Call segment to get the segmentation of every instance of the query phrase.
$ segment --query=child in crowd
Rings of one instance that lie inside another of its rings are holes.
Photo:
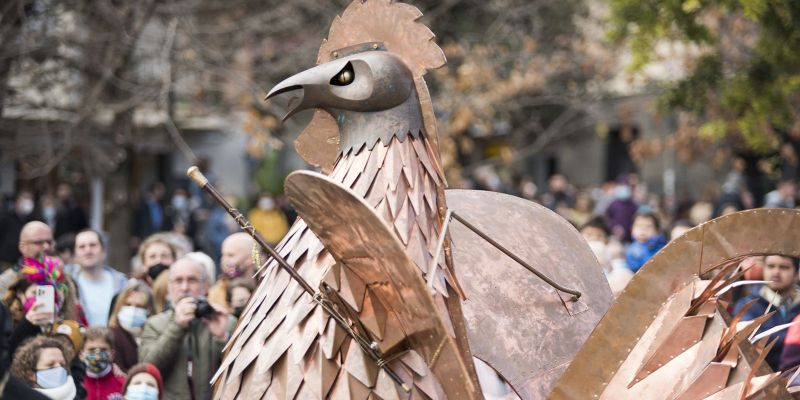
[[[597,216],[592,218],[580,228],[580,232],[594,253],[603,269],[612,291],[615,297],[623,290],[630,280],[633,274],[631,271],[626,268],[624,261],[621,257],[616,256],[615,248],[620,247],[616,239],[609,240],[610,232],[604,218],[600,216]]]
[[[241,277],[232,280],[228,285],[226,289],[226,301],[231,307],[233,316],[238,319],[241,315],[256,287],[254,279],[247,277]]]
[[[126,400],[161,400],[163,391],[163,380],[159,370],[152,363],[141,363],[132,367],[129,371],[123,388]]]
[[[122,390],[126,376],[113,364],[113,337],[107,328],[98,326],[88,328],[85,333],[85,339],[84,348],[81,354],[81,359],[86,367],[86,375],[83,382],[87,392],[86,400],[105,400],[122,398]]]
[[[688,231],[694,227],[691,222],[692,221],[686,220],[679,220],[674,222],[670,231],[670,241],[674,240],[681,236]]]
[[[634,272],[638,271],[646,262],[662,248],[666,245],[667,241],[666,237],[660,233],[660,225],[657,217],[652,213],[639,213],[635,216],[631,232],[633,242],[629,244],[626,250],[626,260],[628,268]]]

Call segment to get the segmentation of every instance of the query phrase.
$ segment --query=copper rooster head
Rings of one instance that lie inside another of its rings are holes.
[[[336,116],[335,110],[343,110],[361,112],[372,112],[390,109],[406,101],[414,89],[414,81],[410,71],[398,57],[384,50],[376,43],[373,50],[360,52],[329,61],[294,75],[281,82],[270,91],[266,98],[270,98],[286,93],[294,96],[289,99],[288,111],[284,120],[305,109],[320,108]],[[334,53],[346,52],[342,50]]]

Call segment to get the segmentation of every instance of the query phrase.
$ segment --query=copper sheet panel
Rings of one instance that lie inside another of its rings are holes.
[[[778,253],[798,257],[800,252],[800,211],[759,209],[739,212],[707,222],[692,229],[679,238],[671,242],[650,260],[634,277],[625,290],[614,302],[554,388],[549,399],[590,399],[608,395],[612,398],[624,398],[605,391],[606,386],[618,372],[619,367],[629,357],[633,344],[637,343],[656,318],[661,307],[676,290],[697,278],[698,274],[705,273],[728,260],[752,254]],[[743,356],[737,370],[755,358],[751,346],[744,342],[738,347]],[[781,393],[776,391],[775,396],[784,396],[785,390]]]
[[[688,400],[701,399],[711,395],[721,390],[725,387],[726,382],[731,370],[731,366],[721,363],[711,363],[700,374],[692,383],[692,384],[679,394],[674,400]]]
[[[566,220],[540,205],[513,196],[492,192],[461,190],[447,190],[446,195],[449,208],[483,231],[543,273],[562,285],[579,291],[583,294],[573,309],[581,312],[569,313],[552,287],[505,255],[457,221],[451,221],[450,230],[456,275],[466,294],[462,307],[472,353],[500,372],[523,399],[544,398],[558,376],[549,371],[564,368],[572,359],[576,351],[590,333],[611,302],[611,293],[601,268],[580,234]],[[540,378],[545,375],[550,379],[546,383]],[[561,294],[566,301],[572,296]]]
[[[660,343],[658,350],[650,357],[637,374],[634,380],[628,386],[632,386],[634,383],[644,379],[652,372],[666,364],[675,357],[701,340],[704,332],[708,317],[704,316],[681,317],[679,324],[664,341]]]
[[[408,257],[391,230],[364,201],[338,183],[323,175],[299,170],[288,177],[285,185],[287,195],[301,217],[317,235],[337,261],[345,268],[351,268],[369,284],[376,282],[384,283],[374,287],[376,295],[396,313],[412,348],[420,353],[440,380],[448,397],[453,399],[470,398],[473,388],[454,342],[449,336],[436,310],[433,299],[420,275],[419,270]]]
[[[339,143],[339,130],[335,120],[329,113],[321,110],[315,110],[313,118],[294,142],[295,149],[300,157],[311,165],[320,168],[323,173],[329,174],[338,155]]]

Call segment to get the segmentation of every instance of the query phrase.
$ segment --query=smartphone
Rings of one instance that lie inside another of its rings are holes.
[[[37,286],[35,290],[35,304],[39,305],[38,311],[47,312],[51,313],[50,323],[54,323],[55,305],[55,300],[54,287],[49,285],[44,285],[40,286]]]

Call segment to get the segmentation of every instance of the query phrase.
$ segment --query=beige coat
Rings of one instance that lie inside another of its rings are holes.
[[[187,378],[188,350],[191,346],[193,361],[193,383],[195,399],[199,400],[210,398],[210,380],[221,362],[221,353],[225,343],[218,341],[201,321],[195,320],[186,328],[181,327],[174,319],[174,313],[171,309],[148,318],[141,336],[141,343],[139,347],[139,361],[153,363],[159,370],[163,376],[164,386],[163,400],[182,400],[191,399]],[[232,331],[235,321],[231,316],[228,332]]]

